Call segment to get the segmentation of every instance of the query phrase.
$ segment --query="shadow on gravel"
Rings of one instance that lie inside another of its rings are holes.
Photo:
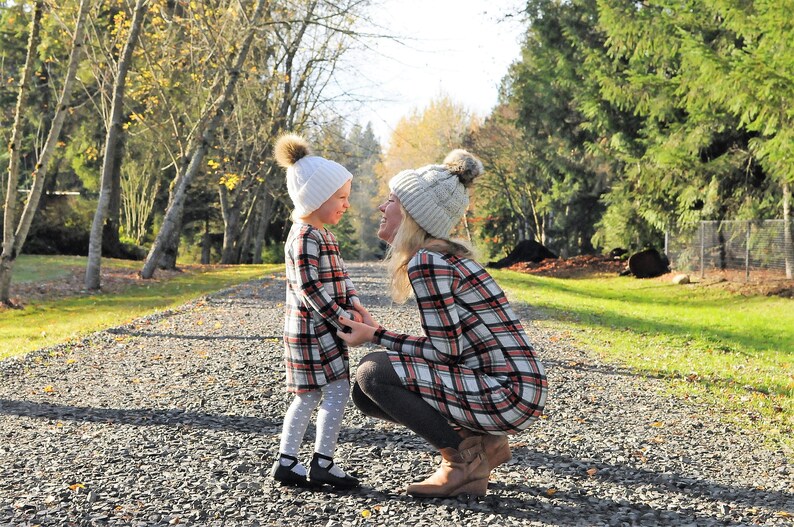
[[[0,415],[5,415],[43,419],[66,420],[138,426],[186,426],[214,430],[225,430],[256,434],[272,434],[280,431],[282,422],[253,417],[201,413],[186,411],[179,409],[128,409],[81,407],[37,402],[0,399]]]
[[[696,522],[698,518],[716,519],[706,511],[688,507],[686,502],[690,500],[700,503],[716,501],[734,506],[739,505],[748,509],[763,507],[772,510],[791,511],[794,506],[794,494],[751,487],[729,486],[704,479],[686,476],[677,472],[660,472],[623,465],[610,464],[559,455],[549,455],[525,447],[513,449],[514,457],[520,459],[530,470],[534,467],[551,467],[556,474],[568,480],[587,482],[628,489],[633,496],[651,493],[667,495],[664,501],[679,503],[675,510],[677,514]],[[595,496],[591,491],[577,492],[555,492],[554,499],[569,501],[573,507],[587,510],[597,502],[597,508],[617,511],[622,507],[630,506],[632,512],[651,512],[660,510],[633,499],[631,503]],[[499,484],[492,489],[506,494],[519,493],[539,494],[538,489],[532,486],[517,484]],[[730,522],[725,516],[728,510],[728,505],[720,517],[723,525],[747,525],[742,522]],[[587,470],[596,469],[593,476],[588,475]]]
[[[107,330],[107,333],[125,336],[149,338],[166,338],[205,341],[248,341],[259,342],[267,340],[276,340],[280,343],[283,339],[283,335],[266,335],[246,336],[228,335],[224,334],[218,335],[197,334],[165,333],[153,332],[142,330],[134,330],[122,327],[120,328],[114,328]]]

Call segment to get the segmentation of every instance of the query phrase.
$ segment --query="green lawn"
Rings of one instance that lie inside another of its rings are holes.
[[[26,255],[20,255],[15,262],[12,277],[12,284],[17,283],[34,282],[44,280],[52,280],[64,277],[76,268],[85,269],[87,258],[79,256],[66,256],[62,255],[54,256]],[[134,261],[113,259],[102,259],[102,265],[117,268],[140,269],[143,264]]]
[[[608,359],[620,362],[641,371],[668,379],[672,390],[680,396],[709,404],[733,419],[760,431],[773,441],[782,443],[789,452],[794,452],[794,312],[794,300],[777,297],[743,296],[720,289],[697,285],[675,286],[668,282],[621,277],[574,279],[559,279],[502,271],[492,273],[512,299],[523,301],[536,308],[540,316],[536,323],[568,333],[575,339]]]
[[[71,297],[27,304],[23,310],[7,309],[0,311],[0,359],[77,339],[92,332],[126,323],[139,317],[178,306],[188,301],[235,284],[270,275],[283,269],[283,265],[242,265],[238,266],[187,267],[184,274],[165,281],[140,282],[128,287],[121,293]],[[14,266],[14,282],[37,281],[65,275],[75,266],[84,268],[86,259],[82,257],[21,256]],[[140,262],[103,259],[102,266],[140,268]]]

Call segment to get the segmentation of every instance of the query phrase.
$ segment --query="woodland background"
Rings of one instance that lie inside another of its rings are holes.
[[[3,250],[0,260],[0,300],[7,302],[14,262],[20,253],[88,255],[85,288],[100,289],[100,256],[139,259],[143,278],[183,262],[238,264],[282,261],[290,208],[283,173],[272,160],[272,144],[283,131],[306,134],[318,153],[344,163],[355,175],[352,208],[335,230],[347,260],[382,257],[384,247],[375,236],[387,179],[401,169],[440,161],[451,148],[464,147],[483,158],[486,170],[459,235],[469,237],[485,258],[501,257],[521,240],[534,239],[563,256],[662,246],[665,230],[693,228],[702,219],[786,219],[785,252],[789,269],[794,261],[790,217],[791,187],[794,182],[794,2],[787,0],[626,1],[622,0],[529,0],[520,14],[527,28],[521,56],[502,77],[499,103],[489,115],[475,115],[446,94],[402,119],[389,137],[376,137],[370,124],[350,121],[351,109],[361,102],[332,90],[343,57],[352,49],[374,49],[383,35],[364,34],[359,28],[377,3],[366,0],[98,0],[0,2],[0,136],[8,148],[1,151]]]

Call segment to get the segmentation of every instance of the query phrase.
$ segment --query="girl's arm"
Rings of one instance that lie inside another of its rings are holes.
[[[350,318],[349,314],[328,294],[319,278],[319,260],[320,244],[312,235],[298,237],[293,243],[293,249],[297,265],[298,277],[300,284],[300,288],[297,292],[303,302],[339,330],[344,328],[338,321],[339,317]],[[342,272],[340,269],[334,272]]]
[[[347,295],[351,305],[353,306],[358,305],[362,305],[354,285],[350,277],[345,264],[343,260],[340,255],[340,260],[344,274],[345,278],[345,283],[347,291]]]
[[[445,363],[455,362],[462,348],[462,331],[453,293],[453,287],[456,275],[454,269],[436,253],[422,251],[413,258],[408,268],[408,272],[420,312],[422,326],[426,336],[420,337],[400,334],[379,328],[375,331],[372,341],[395,351],[408,355],[418,356],[434,362]]]

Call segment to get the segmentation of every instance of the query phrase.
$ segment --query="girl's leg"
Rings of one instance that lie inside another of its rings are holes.
[[[342,469],[333,462],[333,458],[342,424],[345,408],[350,395],[350,383],[347,379],[331,382],[322,389],[323,398],[319,408],[317,422],[317,433],[315,445],[315,453],[310,466],[309,475],[310,480],[331,485],[338,488],[351,488],[359,485],[358,479],[347,475]]]
[[[322,388],[323,397],[319,408],[316,427],[317,433],[315,444],[315,452],[332,458],[336,448],[346,406],[350,392],[350,384],[348,380],[339,380],[328,384]]]
[[[447,418],[426,402],[417,394],[404,387],[385,352],[376,352],[366,355],[361,361],[356,372],[356,382],[363,394],[394,422],[401,424],[422,437],[437,449],[450,448],[457,449],[463,439],[448,423]],[[359,400],[355,397],[354,402]]]
[[[298,453],[313,412],[320,402],[323,394],[319,389],[313,391],[296,394],[285,415],[280,444],[280,458],[279,463],[284,466],[294,465],[290,470],[300,476],[306,477],[306,468],[298,462],[296,464]]]

